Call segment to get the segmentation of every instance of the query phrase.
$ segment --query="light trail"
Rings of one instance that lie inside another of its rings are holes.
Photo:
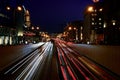
[[[34,59],[22,72],[16,79],[17,80],[23,79],[26,80],[30,80],[33,76],[33,75],[36,71],[39,65],[39,63],[40,65],[45,58],[46,60],[48,50],[50,49],[51,45],[48,44],[50,43],[45,43],[47,44],[43,47],[44,49],[43,48],[44,52],[38,53],[36,57]]]
[[[70,79],[67,77],[70,73],[70,76],[75,76],[71,79],[75,80],[73,79],[80,79],[82,78],[84,80],[117,80],[117,76],[116,78],[108,71],[102,68],[92,61],[86,57],[82,54],[82,55],[78,53],[79,52],[74,50],[76,49],[73,49],[68,45],[64,42],[64,44],[62,41],[58,40],[56,40],[55,45],[56,43],[58,53],[58,57],[60,65],[63,64],[64,61],[64,65],[68,67],[67,69],[61,66],[61,71],[63,76],[65,80]],[[69,72],[65,72],[66,69]],[[76,74],[78,75],[75,75]],[[79,76],[80,75],[82,76]]]

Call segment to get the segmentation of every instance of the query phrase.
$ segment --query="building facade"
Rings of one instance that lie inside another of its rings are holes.
[[[104,23],[104,18],[103,7],[103,3],[99,2],[97,2],[92,5],[87,6],[84,13],[84,25],[83,30],[84,42],[86,43],[89,42],[87,43],[99,44],[104,42],[104,25],[103,27]]]
[[[118,0],[114,0],[108,1],[110,0],[104,0],[103,2],[99,2],[99,0],[93,0],[94,4],[93,2],[93,5],[91,5],[87,6],[84,12],[84,22],[83,35],[84,33],[83,37],[85,38],[83,38],[85,43],[89,42],[87,43],[100,44],[105,44],[116,45],[120,44],[120,36],[119,38],[120,34],[120,11],[119,7],[120,7]]]
[[[0,45],[13,45],[17,44],[22,43],[22,41],[24,29],[25,20],[24,19],[25,9],[24,5],[23,5],[20,3],[19,2],[17,3],[13,1],[14,2],[10,1],[12,2],[6,0],[2,0],[0,3]]]
[[[119,38],[120,34],[120,8],[119,10],[120,5],[118,1],[119,0],[114,0],[108,1],[110,0],[104,0],[103,4],[104,2],[104,15],[106,23],[105,27],[106,25],[105,32],[105,43],[107,44],[111,44],[116,45],[120,44],[120,36]]]
[[[67,41],[75,42],[79,43],[77,42],[81,43],[82,43],[83,39],[83,21],[71,21],[73,22],[68,23],[66,27],[64,29],[63,38]]]

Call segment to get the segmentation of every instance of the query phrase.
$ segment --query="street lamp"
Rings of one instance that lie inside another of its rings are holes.
[[[94,4],[95,3],[99,2],[99,0],[93,0]]]
[[[36,28],[33,27],[30,29],[34,30]]]
[[[17,6],[17,11],[22,11],[22,7],[21,6]],[[9,6],[6,7],[7,10],[11,10],[11,7]],[[15,10],[14,9],[14,11],[15,11]]]
[[[93,12],[93,6],[89,6],[88,8],[88,12]]]
[[[35,28],[38,30],[39,30],[39,27]]]
[[[17,10],[20,11],[22,11],[22,7],[21,6],[17,6]]]
[[[74,30],[76,30],[76,27],[74,27]]]
[[[8,11],[11,10],[10,6],[7,6],[6,8]]]
[[[69,27],[68,30],[72,30],[72,27]]]

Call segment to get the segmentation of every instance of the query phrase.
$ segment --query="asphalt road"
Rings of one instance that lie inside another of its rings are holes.
[[[37,44],[32,44],[26,45],[22,45],[8,46],[0,46],[0,72],[2,70],[16,61],[20,59],[34,50],[43,44],[45,43],[39,43]]]
[[[60,64],[62,75],[63,73],[64,80],[68,79],[69,80],[77,80],[75,79],[79,80],[81,79],[84,80],[119,80],[120,78],[120,76],[118,76],[109,70],[98,63],[89,57],[86,57],[85,53],[80,50],[81,48],[71,43],[65,42],[58,39],[56,39],[56,44],[59,44],[55,46],[57,46],[59,62],[61,65]],[[91,45],[82,45],[85,46],[89,46],[89,48],[94,47]],[[84,51],[88,50],[84,48]],[[89,53],[91,53],[90,51]]]
[[[120,46],[116,46],[104,45],[94,45],[80,44],[73,44],[72,46],[76,47],[77,51],[82,53],[84,55],[88,57],[101,65],[107,68],[113,72],[119,75],[120,77]]]
[[[113,46],[97,45],[92,45],[80,44],[64,43],[63,41],[63,46],[62,44],[63,49],[68,49],[68,52],[66,53],[66,50],[65,50],[64,54],[65,53],[68,54],[69,53],[69,49],[71,51],[73,50],[71,50],[64,45],[69,45],[72,49],[77,51],[81,55],[83,55],[87,57],[93,61],[101,65],[114,73],[118,75],[120,75],[120,62],[119,64],[120,58],[120,46]],[[21,58],[26,55],[33,51],[37,48],[44,44],[45,43],[40,43],[38,44],[21,45],[13,46],[0,46],[0,71],[2,70],[13,63]],[[44,54],[44,56],[43,60],[38,64],[43,64],[43,66],[41,65],[39,65],[39,67],[34,75],[35,77],[36,75],[36,80],[40,79],[45,80],[43,79],[55,80],[53,79],[59,80],[59,76],[61,75],[58,75],[59,71],[58,66],[59,66],[57,60],[58,60],[56,56],[57,56],[55,51],[55,53],[53,53],[53,46],[51,43],[50,46],[51,47],[47,46],[44,48],[48,48]],[[84,60],[86,65],[91,64],[87,60],[85,61],[84,57],[75,57],[84,62]],[[34,59],[30,61],[33,61],[33,64],[37,62]],[[69,59],[73,58],[73,56],[69,57],[69,55],[68,56]],[[40,57],[38,57],[37,63],[40,59]],[[74,55],[72,54],[70,54],[70,55]],[[47,76],[48,78],[45,77]],[[38,70],[38,74],[37,72]],[[71,65],[71,62],[70,63]],[[31,67],[32,69],[32,66]],[[79,68],[78,69],[79,71]]]
[[[54,48],[52,43],[50,42],[46,42],[43,46],[39,47],[40,45],[35,48],[38,48],[29,53],[25,53],[29,55],[27,55],[21,59],[17,61],[13,64],[9,66],[8,67],[3,69],[0,73],[0,80],[10,80],[8,79],[13,80],[59,80],[59,76],[57,68],[57,59],[55,54],[54,53]],[[34,46],[34,47],[37,45],[28,45],[30,46]],[[23,46],[25,50],[26,50],[25,46]],[[26,44],[27,48],[29,47]],[[15,54],[10,54],[13,55]]]

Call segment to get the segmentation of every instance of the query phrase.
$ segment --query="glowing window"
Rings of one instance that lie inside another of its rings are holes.
[[[94,25],[94,22],[92,22],[92,25]]]
[[[102,23],[99,23],[100,26]]]
[[[102,9],[101,7],[99,10],[100,12],[104,10]]]
[[[96,12],[97,12],[96,8],[95,11]]]
[[[94,21],[94,18],[92,18],[92,21]]]
[[[100,17],[99,20],[102,20]]]

